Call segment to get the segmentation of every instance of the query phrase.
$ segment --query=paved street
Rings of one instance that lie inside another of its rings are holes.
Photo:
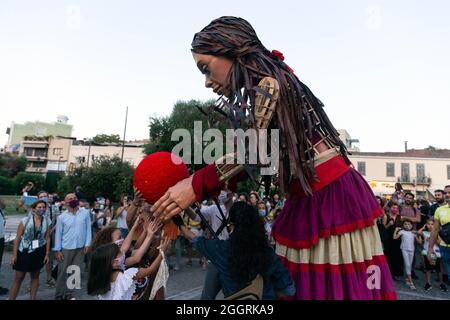
[[[198,259],[195,259],[192,267],[185,266],[186,259],[184,259],[183,267],[177,271],[171,270],[166,295],[167,299],[180,300],[195,300],[200,298],[203,285],[204,277],[206,272],[201,269]],[[395,282],[399,300],[450,300],[450,292],[442,293],[439,289],[437,281],[433,283],[433,289],[429,292],[423,291],[424,281],[424,273],[420,271],[416,270],[419,280],[414,281],[418,291],[412,291],[402,282]],[[1,268],[0,277],[0,286],[6,287],[10,287],[15,272],[9,264],[11,255],[11,251],[5,251]],[[55,288],[47,288],[45,284],[46,278],[46,273],[44,269],[41,271],[40,286],[38,294],[38,299],[51,300],[54,296]],[[76,299],[87,300],[95,299],[86,293],[87,272],[82,274],[82,289],[75,293]],[[9,232],[15,233],[17,226],[22,216],[7,216],[7,237]],[[29,299],[29,295],[26,290],[29,286],[29,276],[27,276],[23,284],[20,292],[18,298],[22,300]],[[8,296],[0,296],[0,300],[5,300]],[[435,274],[432,279],[436,279]]]

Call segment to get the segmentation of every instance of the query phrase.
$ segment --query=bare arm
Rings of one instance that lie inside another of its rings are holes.
[[[137,224],[138,220],[136,220],[135,223],[126,237],[123,242],[121,246],[120,251],[124,254],[128,251],[131,245],[138,223]]]
[[[143,229],[134,247],[137,249],[141,247],[141,246],[145,240],[146,236],[147,236],[146,231],[147,230]]]
[[[157,257],[148,268],[140,268],[136,275],[136,278],[141,279],[139,278],[144,278],[155,273],[157,271],[162,260],[162,255],[160,254],[159,253]]]
[[[393,235],[393,239],[395,239],[395,240],[400,238],[401,234],[400,236],[400,232],[401,228],[396,228]]]
[[[157,257],[148,268],[140,268],[136,275],[136,278],[143,278],[150,275],[154,274],[157,271],[162,260],[162,256],[161,251],[162,251],[165,252],[170,244],[170,240],[171,239],[166,238],[162,239],[161,244],[158,248],[160,252]]]
[[[128,226],[132,225],[134,222],[135,217],[137,212],[138,207],[140,206],[144,198],[141,192],[135,187],[134,188],[134,192],[135,196],[133,200],[131,205],[130,212],[129,211],[126,218],[126,222]]]
[[[434,252],[434,246],[437,244],[438,236],[441,226],[440,225],[440,221],[437,219],[435,219],[435,220],[432,231],[430,237],[428,251],[428,256],[432,253]]]
[[[16,261],[17,257],[17,253],[20,242],[24,232],[24,227],[22,223],[19,223],[15,240],[14,239],[13,252],[11,258],[11,264],[14,265]]]
[[[133,253],[131,257],[127,258],[125,262],[126,266],[130,266],[140,262],[145,253],[147,252],[154,237],[155,233],[162,225],[160,222],[155,219],[149,225],[147,229],[147,234],[144,241],[141,246],[137,250],[133,251]]]
[[[135,202],[133,202],[128,206],[127,211],[126,222],[128,227],[134,223],[135,217],[137,217],[138,207],[139,206],[133,203]]]
[[[49,260],[49,258],[48,256],[51,249],[51,238],[50,240],[51,233],[51,229],[48,229],[46,232],[45,236],[46,242],[46,254],[44,259],[44,263],[47,264]]]

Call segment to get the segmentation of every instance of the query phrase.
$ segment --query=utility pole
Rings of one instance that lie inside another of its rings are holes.
[[[121,161],[123,164],[124,152],[125,143],[126,135],[127,122],[128,112],[128,105],[126,108],[126,114],[125,121],[124,132],[122,146],[122,150]]]
[[[87,163],[87,167],[89,167],[90,158],[91,148],[92,140],[89,140],[88,143],[89,143],[88,152]]]

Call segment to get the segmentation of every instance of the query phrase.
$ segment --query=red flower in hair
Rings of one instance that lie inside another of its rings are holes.
[[[271,52],[274,56],[278,57],[281,61],[285,61],[283,60],[285,59],[283,53],[277,50],[272,50],[272,52]]]
[[[282,61],[284,61],[285,57],[284,57],[283,53],[277,50],[273,50],[271,51],[272,55],[276,57]],[[286,64],[286,66],[291,73],[294,74],[294,70],[291,68]]]

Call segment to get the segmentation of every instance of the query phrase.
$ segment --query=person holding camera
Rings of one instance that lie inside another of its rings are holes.
[[[26,273],[30,272],[31,276],[31,288],[30,292],[31,300],[35,300],[39,285],[39,279],[40,271],[44,265],[48,263],[49,259],[48,255],[50,248],[50,235],[51,223],[45,214],[47,207],[47,203],[41,199],[32,204],[30,214],[26,217],[22,219],[18,227],[16,238],[14,242],[14,247],[11,259],[11,264],[16,271],[14,281],[10,293],[9,300],[15,300],[25,277]]]
[[[122,234],[122,238],[126,238],[128,234],[127,215],[131,205],[130,201],[128,200],[128,196],[124,195],[121,200],[121,205],[122,206],[117,209],[117,228],[119,228],[120,229]]]

